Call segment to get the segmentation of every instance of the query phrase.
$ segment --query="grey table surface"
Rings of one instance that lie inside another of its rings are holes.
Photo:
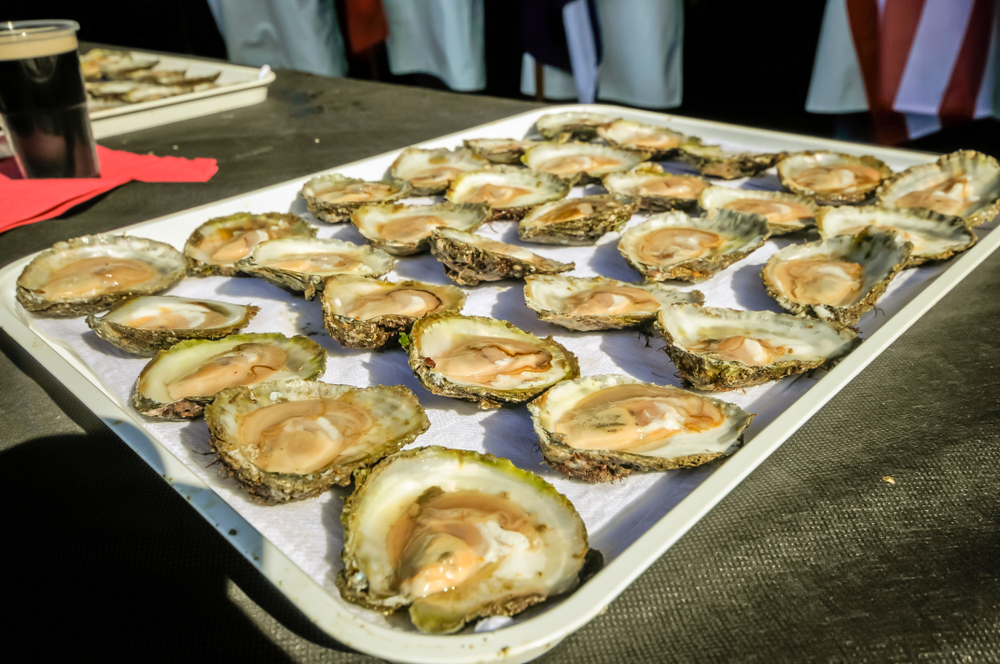
[[[596,618],[538,661],[547,662],[821,662],[1000,661],[1000,473],[998,388],[1000,384],[1000,256],[991,257],[886,351]],[[5,334],[0,332],[0,482],[5,498],[0,514],[0,562],[3,573],[3,650],[40,659],[57,654],[93,654],[108,659],[293,661],[358,663],[376,660],[346,649],[317,629],[134,453]],[[115,229],[529,110],[533,104],[283,72],[261,105],[108,139],[107,147],[219,160],[220,172],[206,184],[127,184],[56,219],[0,234],[0,265],[69,237]]]

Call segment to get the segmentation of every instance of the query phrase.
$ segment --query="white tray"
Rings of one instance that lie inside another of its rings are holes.
[[[324,333],[312,336],[331,352],[325,381],[364,385],[373,373],[411,386],[427,409],[433,426],[416,444],[440,443],[496,453],[546,477],[577,504],[589,527],[592,546],[604,552],[608,566],[573,594],[531,609],[496,631],[467,631],[447,637],[415,633],[405,617],[387,619],[342,601],[332,583],[339,566],[339,489],[312,501],[267,508],[251,504],[231,481],[218,479],[199,452],[207,449],[205,424],[149,423],[125,406],[128,389],[145,360],[130,358],[95,339],[80,319],[42,319],[26,313],[14,300],[15,280],[31,256],[0,269],[0,325],[99,416],[324,631],[346,645],[391,661],[439,663],[524,662],[544,653],[591,619],[910,325],[997,248],[1000,238],[992,223],[977,229],[981,239],[975,247],[949,262],[906,271],[895,280],[875,311],[860,320],[864,343],[831,371],[721,395],[757,414],[743,449],[727,460],[697,469],[634,476],[613,485],[592,486],[562,478],[541,464],[526,411],[517,407],[484,414],[466,403],[430,395],[412,378],[401,351],[372,354],[344,350]],[[731,146],[762,150],[830,149],[877,156],[896,169],[931,160],[930,155],[771,132],[607,106],[569,106],[533,111],[421,144],[425,147],[452,147],[471,137],[521,137],[543,113],[584,108],[669,127]],[[677,383],[669,359],[628,332],[573,333],[537,320],[532,312],[517,303],[518,281],[470,288],[466,312],[503,317],[535,333],[551,334],[579,355],[584,375],[614,371],[617,366],[643,380]],[[234,302],[257,301],[265,308],[247,331],[322,331],[318,302],[306,303],[256,279],[184,279],[170,293],[213,297]],[[190,232],[208,218],[243,211],[306,211],[297,193],[306,177],[123,229],[181,247]],[[698,287],[711,304],[776,309],[755,275],[769,254],[791,241],[780,238]],[[637,279],[613,249],[618,236],[608,235],[594,248],[536,246],[539,253],[561,260],[577,258],[577,274],[596,274],[594,264],[610,277]],[[396,276],[446,283],[441,267],[429,255],[398,259]],[[342,166],[336,171],[368,179],[380,177],[398,153],[394,152]],[[320,227],[320,235],[362,241],[350,224]],[[482,233],[509,240],[515,236],[513,224],[499,222]],[[776,178],[770,174],[743,186],[778,188]],[[472,429],[456,436],[455,421]],[[614,360],[601,349],[617,348]],[[671,162],[667,168],[683,171],[687,168]]]

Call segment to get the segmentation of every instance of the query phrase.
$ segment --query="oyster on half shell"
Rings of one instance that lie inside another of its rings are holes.
[[[698,140],[689,140],[679,146],[679,159],[694,166],[704,175],[727,180],[744,177],[753,177],[773,166],[788,153],[741,153],[724,150],[721,146],[705,144]]]
[[[454,203],[487,203],[493,209],[492,220],[519,220],[533,208],[542,204],[565,198],[571,188],[567,182],[552,174],[506,165],[498,165],[485,169],[463,173],[453,180],[445,195],[448,200]]]
[[[265,241],[291,236],[314,237],[318,230],[297,215],[289,213],[266,213],[260,214],[241,213],[228,216],[211,219],[197,228],[188,239],[183,250],[188,263],[188,274],[194,276],[237,276],[241,272],[235,265],[236,261],[247,256],[255,245]]]
[[[882,181],[892,175],[892,170],[883,162],[872,156],[860,156],[824,151],[807,151],[790,154],[777,163],[778,176],[785,189],[791,193],[813,197],[819,205],[859,204],[870,198]]]
[[[712,186],[702,191],[698,199],[699,207],[709,213],[717,209],[728,209],[740,212],[761,214],[766,218],[772,235],[781,235],[813,227],[819,206],[810,198],[782,192],[752,190],[721,186]]]
[[[678,148],[682,142],[689,140],[687,136],[658,125],[650,125],[628,120],[620,119],[597,128],[597,135],[613,147],[621,149],[642,151],[650,154],[649,158],[658,161],[669,159],[676,155]]]
[[[321,221],[333,224],[347,221],[356,210],[365,205],[388,203],[407,197],[411,193],[412,185],[405,180],[369,181],[347,177],[338,173],[316,176],[303,185],[301,193],[307,204],[308,209]]]
[[[528,148],[538,145],[539,141],[523,139],[495,139],[486,138],[482,139],[467,139],[462,142],[464,146],[493,163],[500,164],[513,164],[520,163],[520,158]]]
[[[529,212],[518,224],[518,235],[521,240],[538,243],[568,245],[592,245],[607,233],[621,230],[638,207],[638,198],[608,194],[567,199],[542,205]]]
[[[492,281],[523,278],[526,274],[553,274],[574,269],[574,263],[564,263],[538,255],[524,248],[453,229],[441,229],[434,232],[431,239],[431,252],[443,265],[447,276],[460,285],[475,286],[481,281]]]
[[[611,193],[639,198],[639,210],[652,213],[674,210],[685,210],[695,207],[699,196],[709,185],[708,181],[699,176],[670,173],[665,171],[661,165],[656,163],[643,163],[626,172],[608,174],[603,180],[603,187]]]
[[[363,206],[352,215],[352,222],[371,245],[397,256],[410,255],[428,250],[431,233],[436,229],[446,227],[471,232],[489,219],[492,213],[488,203],[466,203],[458,204],[445,202],[428,205],[412,205],[392,204]]]
[[[522,162],[531,169],[553,174],[571,183],[586,184],[592,182],[599,182],[602,177],[611,173],[628,170],[648,158],[648,153],[615,149],[608,146],[592,143],[567,142],[569,143],[542,143],[527,150],[522,158]]]
[[[612,122],[614,118],[605,114],[588,112],[572,111],[544,115],[536,121],[536,127],[539,133],[546,139],[567,139],[571,138],[581,141],[588,141],[593,139],[597,134],[598,127]]]
[[[461,148],[457,150],[408,148],[402,152],[390,167],[391,175],[395,178],[408,181],[413,186],[410,196],[424,196],[438,194],[446,190],[451,182],[463,172],[481,169],[490,166],[490,162],[469,149]]]

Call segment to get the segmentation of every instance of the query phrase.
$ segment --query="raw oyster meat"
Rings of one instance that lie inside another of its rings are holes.
[[[27,311],[48,315],[67,317],[86,315],[109,309],[119,302],[136,296],[153,294],[169,288],[185,276],[185,258],[171,245],[143,238],[123,235],[88,235],[57,243],[39,254],[23,269],[16,282],[16,299]]]
[[[205,405],[209,403],[224,389],[241,385],[252,385],[266,381],[299,378],[307,380],[318,378],[325,371],[326,351],[315,342],[304,336],[287,337],[276,333],[263,334],[236,334],[216,340],[202,339],[186,340],[158,353],[142,370],[133,389],[131,403],[135,410],[148,417],[167,419],[191,419],[201,415]]]
[[[464,146],[493,163],[502,164],[513,164],[520,163],[520,158],[528,148],[538,145],[539,141],[523,139],[467,139],[462,142]]]
[[[780,235],[806,229],[814,226],[816,213],[819,207],[812,199],[790,193],[741,189],[722,186],[713,186],[703,190],[698,198],[699,207],[709,213],[717,209],[729,209],[741,212],[761,214],[766,218],[772,235]]]
[[[423,283],[415,281],[389,282],[366,277],[339,275],[327,279],[322,298],[325,326],[330,335],[346,347],[378,349],[397,339],[401,333],[408,333],[417,318],[447,311],[459,312],[465,304],[466,294],[457,287]]]
[[[376,386],[363,388],[297,379],[271,381],[225,389],[205,409],[205,418],[211,432],[211,446],[221,462],[220,476],[233,477],[255,502],[271,505],[309,498],[329,490],[334,485],[349,485],[354,470],[367,467],[411,442],[428,429],[429,421],[413,393],[404,386]]]
[[[349,220],[354,212],[363,206],[372,204],[389,203],[409,196],[413,186],[405,180],[391,179],[387,181],[369,181],[347,177],[337,172],[316,177],[306,182],[301,191],[309,210],[320,220],[327,223],[339,223]]]
[[[649,158],[657,161],[671,159],[677,152],[678,147],[683,142],[689,140],[686,136],[662,126],[650,125],[628,120],[620,119],[597,128],[597,135],[613,147],[621,149],[642,151],[650,154]]]
[[[796,194],[813,197],[818,204],[827,205],[858,204],[871,197],[882,181],[892,175],[892,170],[883,162],[871,156],[860,156],[824,151],[807,151],[788,155],[776,164],[780,181],[787,191]]]
[[[965,220],[960,217],[941,214],[925,208],[886,208],[873,206],[859,207],[843,207],[823,208],[816,217],[821,237],[828,238],[840,235],[853,235],[870,226],[894,230],[900,238],[911,243],[912,249],[906,267],[918,265],[928,261],[946,259],[973,246],[977,239],[975,233],[966,226]]]
[[[252,305],[238,305],[213,300],[193,299],[171,296],[140,296],[126,301],[102,316],[91,315],[86,318],[87,325],[101,338],[122,350],[139,356],[153,356],[156,351],[166,349],[183,340],[190,339],[218,339],[238,332],[259,312],[259,308]]]
[[[749,311],[678,304],[661,309],[657,316],[657,327],[667,344],[665,349],[682,377],[695,388],[710,391],[723,391],[747,387],[822,367],[828,368],[860,343],[857,333],[847,326],[834,322],[766,311]]]
[[[653,213],[681,209],[689,209],[695,206],[701,192],[709,186],[708,181],[698,176],[667,173],[659,163],[643,163],[626,172],[610,174],[603,179],[603,185],[606,190],[614,194],[637,197],[640,201],[638,210]]]
[[[894,231],[869,227],[854,235],[842,235],[816,242],[789,245],[771,256],[761,271],[761,276],[768,293],[786,310],[798,315],[805,314],[850,325],[856,324],[862,313],[872,308],[895,276],[908,262],[912,245],[901,240]]]
[[[554,175],[506,165],[499,165],[484,169],[463,173],[453,180],[446,194],[446,198],[453,203],[488,203],[493,210],[492,220],[519,220],[533,208],[542,204],[565,198],[571,187],[567,182]]]
[[[596,136],[598,127],[612,122],[614,118],[605,114],[586,112],[571,111],[544,115],[536,121],[536,127],[539,133],[546,139],[571,138],[582,141],[592,140]]]
[[[255,246],[249,256],[236,262],[236,266],[243,272],[263,279],[280,287],[302,292],[307,299],[312,299],[318,291],[322,291],[326,277],[338,274],[379,277],[392,270],[394,263],[393,258],[385,252],[367,245],[360,245],[335,239],[289,237],[265,242]]]
[[[578,377],[579,371],[576,356],[550,337],[542,339],[523,331],[506,321],[448,313],[417,319],[409,336],[409,365],[425,387],[434,394],[472,401],[482,409],[497,408],[505,404],[519,404],[531,399],[561,380]]]
[[[763,245],[770,233],[765,217],[760,215],[721,209],[709,216],[693,218],[682,212],[669,212],[656,215],[625,231],[618,244],[619,251],[631,267],[642,274],[647,281],[663,281],[669,279],[688,281],[702,281],[748,255]]]
[[[601,144],[569,142],[560,144],[554,143],[542,143],[527,150],[522,158],[522,162],[533,170],[551,173],[571,183],[585,184],[598,181],[610,173],[626,171],[648,158],[648,153],[615,149]]]
[[[620,231],[638,207],[638,199],[628,196],[609,194],[566,199],[542,205],[529,212],[518,224],[518,235],[521,240],[538,243],[568,245],[592,245],[606,233]]]
[[[438,228],[446,227],[471,232],[491,217],[492,212],[488,203],[466,203],[458,204],[445,202],[428,205],[410,205],[392,204],[363,206],[352,215],[352,222],[371,245],[397,256],[409,255],[428,250],[431,233]]]
[[[401,153],[391,166],[390,170],[392,177],[410,182],[412,186],[411,196],[422,196],[438,194],[445,191],[453,180],[463,172],[481,169],[490,166],[490,162],[469,149],[461,148],[457,150],[408,148]]]
[[[430,246],[431,252],[443,265],[447,276],[460,285],[475,286],[481,281],[492,281],[523,278],[526,274],[553,274],[574,269],[574,263],[565,264],[536,254],[526,249],[455,229],[440,229],[433,233]]]
[[[525,278],[524,296],[526,305],[538,314],[539,319],[571,329],[584,331],[627,328],[641,325],[653,321],[658,310],[676,303],[686,302],[701,304],[705,297],[697,290],[683,291],[656,283],[629,283],[603,277],[585,278],[557,275],[530,275]]]
[[[679,159],[694,166],[704,175],[728,180],[743,177],[753,177],[773,166],[788,153],[743,153],[727,151],[720,146],[703,144],[700,140],[694,139],[682,143],[679,147]]]
[[[991,220],[1000,210],[1000,164],[992,157],[970,150],[964,150],[941,156],[935,163],[914,166],[898,174],[881,185],[876,193],[880,204],[887,207],[906,208],[926,208],[942,214],[955,215],[964,218],[968,226],[972,227]]]
[[[211,219],[197,228],[185,243],[184,254],[188,262],[188,274],[194,276],[235,276],[241,273],[234,265],[236,261],[247,256],[254,245],[265,241],[292,236],[314,237],[318,230],[297,215],[289,213],[266,213],[262,214],[240,213],[229,216]]]
[[[754,416],[728,402],[672,387],[645,383],[625,375],[597,375],[561,382],[528,405],[545,462],[559,472],[590,482],[610,481],[628,476],[635,471],[645,472],[697,466],[733,453],[743,444],[742,433]]]
[[[336,581],[344,600],[387,614],[408,606],[410,619],[420,631],[440,634],[457,632],[468,622],[487,616],[511,616],[550,597],[574,590],[589,552],[586,527],[570,501],[537,475],[518,468],[505,458],[434,446],[403,451],[386,458],[371,469],[357,472],[355,492],[345,501],[341,519],[344,529],[343,568]]]

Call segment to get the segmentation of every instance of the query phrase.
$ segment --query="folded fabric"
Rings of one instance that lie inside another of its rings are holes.
[[[55,217],[75,206],[130,181],[155,182],[206,182],[218,171],[217,160],[209,158],[190,159],[170,156],[143,155],[96,146],[102,174],[97,178],[43,179],[21,179],[13,158],[0,161],[0,199],[5,203],[0,208],[0,233],[16,227]]]

